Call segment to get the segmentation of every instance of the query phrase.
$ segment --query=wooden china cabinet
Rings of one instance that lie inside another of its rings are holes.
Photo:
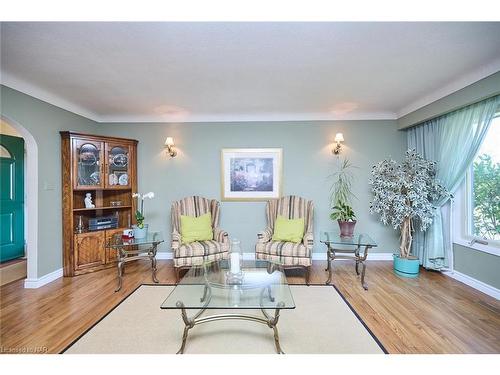
[[[137,191],[137,141],[130,139],[92,135],[63,131],[61,135],[62,169],[62,203],[64,276],[74,276],[107,268],[116,264],[116,255],[112,249],[105,248],[106,243],[115,233],[119,233],[135,222],[136,199],[132,199],[132,193]],[[87,193],[90,193],[95,208],[86,208],[84,201]],[[105,218],[111,218],[116,228],[106,228]],[[96,227],[95,219],[101,220]]]

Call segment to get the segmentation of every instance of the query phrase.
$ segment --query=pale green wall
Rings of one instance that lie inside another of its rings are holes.
[[[356,180],[353,191],[359,199],[353,203],[358,215],[358,230],[368,232],[381,246],[373,251],[382,252],[394,252],[397,248],[398,234],[390,228],[382,226],[376,216],[368,214],[369,202],[371,196],[368,180],[372,165],[385,157],[391,156],[399,160],[403,151],[403,134],[397,130],[395,121],[339,121],[331,122],[219,123],[179,124],[101,124],[100,131],[104,134],[134,138],[138,140],[139,187],[141,192],[155,191],[156,199],[146,202],[147,220],[153,229],[163,231],[167,240],[161,251],[168,249],[170,230],[170,221],[169,217],[171,202],[189,195],[198,195],[220,199],[220,152],[222,148],[257,147],[283,147],[284,180],[283,184],[284,194],[297,194],[313,200],[315,204],[315,252],[325,252],[325,248],[319,242],[319,230],[337,229],[338,225],[329,221],[329,182],[326,177],[332,173],[336,160],[331,151],[334,136],[338,132],[344,132],[345,150],[342,156],[348,156],[359,169],[355,170]],[[257,232],[265,228],[265,202],[221,202],[221,226],[232,236],[240,239],[245,252],[253,252]],[[166,156],[163,146],[166,136],[173,136],[179,151],[177,158],[171,159]]]
[[[0,93],[0,111],[2,115],[24,127],[35,139],[37,143],[39,160],[38,165],[38,198],[39,202],[38,213],[38,277],[45,275],[62,267],[61,188],[60,130],[71,130],[92,133],[97,129],[95,122],[39,100],[2,85]]]
[[[414,111],[398,119],[398,125],[400,129],[409,127],[429,119],[457,109],[463,106],[468,105],[486,98],[500,93],[500,72],[497,72],[466,87]]]
[[[220,149],[226,147],[282,147],[284,151],[284,193],[301,195],[314,200],[316,206],[315,219],[316,236],[320,229],[337,228],[328,218],[329,175],[337,159],[331,153],[332,142],[336,132],[342,131],[346,140],[344,153],[360,168],[355,171],[357,181],[354,191],[360,199],[353,204],[358,211],[359,229],[373,235],[381,246],[374,251],[391,252],[397,248],[397,234],[391,229],[379,224],[376,217],[367,214],[370,195],[368,183],[369,172],[372,164],[388,156],[400,158],[403,151],[403,134],[396,130],[396,121],[368,121],[281,123],[133,124],[100,124],[1,85],[1,114],[27,128],[37,141],[39,156],[39,188],[38,271],[39,277],[62,267],[60,156],[60,130],[69,130],[134,138],[139,140],[139,184],[141,191],[155,191],[158,197],[152,202],[147,202],[146,213],[152,228],[163,231],[168,244],[169,238],[169,215],[171,201],[190,194],[198,194],[220,199]],[[223,202],[222,207],[221,224],[232,236],[241,238],[245,251],[253,251],[257,231],[265,228],[264,203]],[[174,136],[180,154],[174,159],[166,158],[162,144],[167,135]],[[324,248],[317,242],[315,251],[324,252]],[[169,245],[165,244],[161,250],[167,251]]]
[[[355,192],[359,199],[354,204],[359,220],[359,229],[373,235],[381,246],[375,251],[392,252],[397,248],[397,233],[379,224],[376,217],[367,214],[370,196],[368,182],[370,166],[388,155],[400,160],[405,142],[403,132],[398,132],[396,121],[357,121],[278,123],[137,124],[99,124],[1,85],[0,98],[1,114],[26,128],[37,140],[39,151],[39,234],[38,247],[39,277],[62,267],[61,232],[60,142],[59,130],[68,130],[128,137],[139,139],[139,184],[141,191],[155,190],[157,198],[146,206],[148,220],[154,229],[163,231],[168,243],[170,202],[189,194],[198,194],[216,198],[220,198],[220,149],[226,147],[282,147],[284,151],[284,193],[302,195],[314,200],[316,208],[315,217],[316,238],[320,229],[337,227],[328,220],[329,175],[337,159],[330,152],[333,138],[336,132],[343,131],[346,140],[344,155],[349,157],[357,166]],[[265,226],[264,203],[222,202],[222,226],[234,236],[241,238],[245,251],[253,251],[256,232]],[[500,284],[498,277],[499,257],[454,245],[456,270],[499,288]],[[174,160],[166,157],[163,148],[164,138],[169,135],[174,137],[180,153]],[[325,252],[317,241],[315,252]],[[169,245],[163,245],[162,251],[166,251]]]
[[[500,257],[495,255],[476,250],[456,244],[454,244],[454,267],[456,271],[460,272],[492,286],[496,288],[500,289]]]

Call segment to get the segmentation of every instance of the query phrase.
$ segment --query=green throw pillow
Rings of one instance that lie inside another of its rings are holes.
[[[275,223],[274,228],[274,232],[272,238],[273,241],[282,241],[298,243],[302,241],[304,233],[304,218],[294,219],[288,219],[282,216],[278,216]]]
[[[182,243],[184,244],[197,241],[213,240],[213,232],[211,224],[211,214],[207,213],[198,217],[196,217],[181,215],[180,219]]]

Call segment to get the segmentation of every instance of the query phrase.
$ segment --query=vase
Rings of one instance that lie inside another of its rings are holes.
[[[140,228],[135,225],[132,226],[134,234],[134,238],[137,239],[142,239],[147,237],[148,231],[148,224],[144,224],[143,228]]]
[[[398,255],[400,254],[393,254],[393,268],[395,273],[399,276],[410,278],[415,278],[418,276],[420,263],[418,258],[403,258]]]
[[[353,237],[354,230],[356,223],[356,221],[344,221],[338,220],[339,225],[340,229],[340,236],[343,237]]]
[[[228,255],[229,257],[229,270],[226,275],[228,284],[236,285],[241,284],[243,276],[242,268],[243,264],[243,255],[241,245],[239,240],[233,239],[230,244],[230,251]]]

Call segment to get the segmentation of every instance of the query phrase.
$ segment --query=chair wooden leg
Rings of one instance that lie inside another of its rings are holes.
[[[309,286],[310,282],[310,274],[311,266],[309,266],[305,268],[306,273],[305,275],[306,281],[306,285]]]
[[[180,268],[178,267],[175,268],[176,280],[176,284],[178,284],[180,280]]]

